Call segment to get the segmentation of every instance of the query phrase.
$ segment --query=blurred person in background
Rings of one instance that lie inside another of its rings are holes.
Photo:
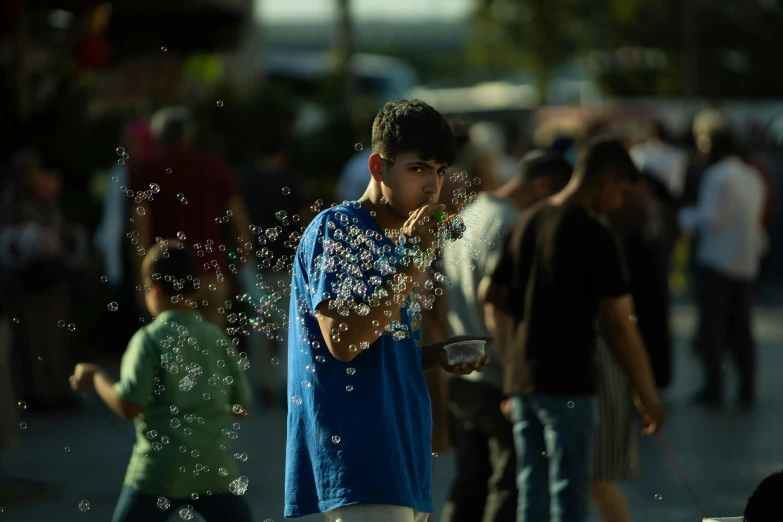
[[[653,192],[661,182],[642,173],[639,180],[625,193],[622,206],[607,215],[608,220],[617,236],[627,268],[630,293],[633,298],[635,314],[634,319],[644,342],[657,388],[667,387],[671,380],[671,337],[669,323],[668,263],[666,246],[668,242]],[[623,371],[603,336],[599,336],[596,348],[596,385],[598,405],[598,418],[593,446],[591,500],[605,522],[630,522],[632,518],[629,505],[619,483],[637,480],[640,474],[638,448],[638,416],[633,400],[633,392]]]
[[[369,175],[369,171],[368,167],[369,159],[372,154],[370,146],[357,152],[351,157],[343,168],[338,182],[337,193],[337,202],[358,200],[364,193],[366,183]]]
[[[252,225],[256,227],[254,240],[259,243],[256,248],[266,247],[274,254],[267,259],[251,258],[243,265],[240,273],[245,291],[250,294],[256,310],[260,305],[263,312],[260,317],[259,331],[252,333],[248,340],[252,347],[249,351],[258,355],[261,364],[254,366],[265,404],[269,405],[285,397],[287,351],[281,337],[282,328],[287,319],[290,299],[286,290],[290,290],[291,277],[287,269],[277,269],[271,265],[292,252],[284,248],[280,241],[267,243],[263,236],[265,230],[293,221],[295,230],[306,226],[311,213],[308,209],[303,184],[299,176],[290,169],[288,148],[289,140],[284,134],[263,138],[259,158],[253,166],[239,174],[239,183]],[[281,299],[273,299],[276,292]],[[254,317],[259,314],[251,312],[249,316]]]
[[[121,161],[117,161],[108,172],[108,179],[104,195],[102,216],[94,237],[94,244],[101,253],[103,262],[103,273],[111,290],[112,300],[122,303],[117,312],[121,324],[120,328],[110,328],[111,342],[107,342],[106,346],[124,346],[138,327],[138,316],[146,314],[146,310],[136,310],[137,300],[134,287],[137,278],[130,272],[134,267],[131,262],[131,245],[125,235],[131,229],[129,221],[131,200],[119,188],[130,184],[130,172],[133,166],[149,159],[155,152],[155,142],[147,120],[137,120],[125,126],[120,139],[127,158],[119,154]]]
[[[596,324],[599,319],[606,342],[635,388],[637,409],[645,415],[645,433],[654,433],[661,428],[666,413],[658,400],[652,373],[636,324],[632,321],[633,309],[622,253],[612,230],[603,217],[621,206],[625,192],[639,174],[620,141],[600,137],[588,143],[577,164],[574,175],[563,191],[535,205],[521,215],[504,246],[500,262],[481,292],[499,312],[512,317],[513,325],[502,359],[505,370],[504,389],[511,396],[511,413],[514,424],[519,494],[518,521],[587,521],[590,497],[609,496],[608,480],[594,474],[592,463],[602,441],[593,438],[596,419],[596,381],[603,368],[596,364]],[[615,413],[611,398],[605,402],[611,410],[600,413],[602,419]],[[616,457],[616,447],[607,456]]]
[[[440,320],[446,323],[447,336],[465,335],[471,332],[497,336],[496,349],[487,348],[487,353],[496,363],[494,368],[487,367],[483,373],[449,378],[449,406],[456,457],[456,476],[452,485],[450,496],[442,514],[441,522],[473,521],[498,522],[515,520],[517,507],[516,463],[512,425],[501,411],[503,377],[501,333],[505,326],[494,314],[491,306],[477,299],[480,282],[494,270],[500,255],[503,239],[521,211],[537,200],[555,193],[565,186],[571,174],[571,167],[559,155],[534,151],[525,156],[518,166],[517,176],[493,192],[481,191],[474,202],[463,210],[462,215],[469,228],[461,240],[447,245],[443,261],[445,274],[454,286],[446,295],[446,302],[436,301],[436,307],[446,313]]]
[[[0,263],[2,267],[2,293],[5,313],[17,318],[19,325],[13,336],[16,365],[20,370],[16,378],[17,398],[26,401],[28,408],[38,411],[74,407],[76,404],[66,382],[69,365],[68,329],[57,327],[68,323],[69,293],[68,273],[78,270],[85,262],[87,250],[87,236],[83,228],[66,226],[58,205],[62,182],[58,173],[47,168],[38,152],[32,149],[25,149],[18,152],[12,159],[0,209]]]
[[[450,168],[444,180],[439,202],[446,206],[447,213],[458,213],[461,208],[458,193],[462,192],[466,193],[496,190],[500,186],[498,168],[493,148],[485,144],[474,144],[469,130],[475,126],[469,126],[464,122],[453,121],[457,133],[464,135],[458,143],[457,156],[454,164]]]
[[[672,143],[667,130],[661,121],[651,121],[646,126],[644,140],[631,148],[629,153],[641,172],[660,181],[672,197],[678,200],[682,197],[685,186],[688,164],[688,156],[686,152]]]
[[[218,325],[224,325],[224,318],[219,310],[231,294],[231,268],[235,262],[229,254],[235,243],[237,248],[252,252],[250,224],[244,202],[234,175],[219,157],[202,152],[195,147],[196,123],[190,111],[183,107],[164,107],[156,112],[151,119],[151,130],[160,150],[149,159],[138,164],[132,169],[129,187],[136,191],[138,203],[134,203],[135,210],[132,214],[137,235],[139,250],[130,254],[134,264],[135,287],[144,285],[138,278],[144,252],[156,243],[156,237],[176,237],[188,247],[196,251],[201,267],[200,282],[207,289],[202,298],[209,303],[204,310],[204,317]],[[147,191],[154,201],[138,199],[138,191]],[[143,294],[138,291],[138,300],[142,306]]]
[[[336,195],[338,204],[344,201],[354,201],[359,199],[364,193],[369,177],[369,159],[372,153],[371,148],[368,143],[362,143],[358,142],[355,146],[356,153],[354,153],[344,166],[339,178]],[[362,136],[371,133],[372,122],[375,114],[372,114],[363,114],[358,117],[361,122],[358,126],[362,131]]]
[[[469,130],[469,134],[471,143],[486,151],[492,158],[496,170],[497,182],[501,184],[508,182],[515,178],[517,174],[519,159],[508,154],[508,140],[501,127],[493,122],[483,121],[472,125]]]
[[[752,311],[755,299],[755,286],[762,254],[766,247],[766,235],[763,228],[763,214],[766,195],[764,185],[758,173],[740,158],[731,130],[722,119],[717,118],[704,122],[697,137],[697,146],[706,159],[707,166],[700,184],[697,205],[682,209],[679,215],[679,225],[685,235],[698,237],[694,258],[697,265],[699,320],[697,340],[705,371],[705,384],[695,397],[697,402],[711,406],[721,406],[723,399],[722,361],[727,348],[731,351],[740,374],[739,402],[746,407],[752,406],[755,400],[756,370],[755,344],[752,329]]]
[[[150,248],[144,258],[141,277],[144,284],[144,297],[149,312],[156,320],[138,330],[127,345],[122,360],[119,380],[115,382],[99,365],[91,363],[78,363],[68,381],[73,390],[92,390],[111,411],[124,419],[134,421],[135,443],[111,522],[164,522],[170,518],[169,506],[175,512],[185,508],[190,517],[180,512],[183,521],[193,517],[193,509],[210,522],[250,522],[252,518],[247,501],[236,491],[242,487],[236,458],[232,458],[230,448],[218,440],[225,425],[247,414],[251,400],[250,386],[240,364],[224,364],[225,353],[219,349],[188,350],[177,356],[187,358],[183,365],[198,366],[207,375],[223,374],[226,386],[223,393],[217,393],[205,379],[195,379],[190,373],[184,378],[177,374],[175,357],[165,344],[177,334],[179,343],[195,340],[204,348],[230,344],[229,337],[213,324],[203,320],[199,311],[191,309],[185,301],[171,300],[176,294],[197,300],[204,289],[194,282],[198,272],[198,260],[192,251],[174,239],[166,239]],[[183,474],[184,465],[190,466],[196,456],[206,472]],[[200,419],[183,430],[179,428],[178,407],[188,423],[191,415]],[[167,438],[173,447],[188,447],[190,453],[166,450]],[[167,391],[165,398],[158,395],[163,388]],[[206,473],[210,466],[215,472]]]

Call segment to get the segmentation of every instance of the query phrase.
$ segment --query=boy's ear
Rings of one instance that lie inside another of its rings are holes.
[[[379,154],[373,153],[370,157],[368,161],[368,165],[370,173],[374,180],[381,181],[383,176],[385,172],[384,170],[385,168],[384,161]]]
[[[155,297],[158,298],[161,296],[162,292],[161,288],[158,282],[156,282],[149,278],[147,278],[144,283],[145,285],[149,285],[150,289]]]

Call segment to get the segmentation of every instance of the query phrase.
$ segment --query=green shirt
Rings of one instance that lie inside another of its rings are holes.
[[[230,417],[235,404],[246,409],[252,398],[246,371],[248,359],[241,359],[236,348],[218,327],[206,321],[196,311],[166,311],[136,333],[129,343],[122,360],[120,379],[113,388],[119,397],[133,403],[146,406],[146,412],[135,419],[136,440],[124,484],[144,493],[176,499],[198,494],[227,492],[231,482],[239,477],[236,461],[230,451],[230,440],[242,433],[232,426],[239,421]]]

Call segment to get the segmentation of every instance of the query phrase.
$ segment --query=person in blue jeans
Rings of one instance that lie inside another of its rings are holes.
[[[505,242],[502,257],[486,288],[486,300],[511,318],[512,326],[501,361],[504,366],[504,392],[510,396],[518,465],[518,522],[585,522],[589,515],[594,428],[597,423],[595,389],[595,357],[598,326],[634,389],[637,407],[644,417],[646,434],[658,433],[664,422],[665,412],[659,401],[644,345],[637,328],[621,249],[604,216],[622,204],[623,194],[639,175],[621,142],[600,136],[588,143],[577,164],[570,182],[562,191],[530,208],[519,217]]]
[[[459,376],[483,370],[489,358],[450,366],[443,348],[446,343],[474,338],[467,335],[422,346],[421,314],[442,291],[443,279],[437,272],[437,254],[442,236],[433,213],[444,209],[437,203],[444,176],[454,158],[455,140],[447,123],[437,111],[417,99],[386,103],[374,120],[365,194],[357,201],[346,202],[320,212],[304,232],[293,262],[288,348],[288,392],[289,396],[284,515],[290,518],[322,513],[329,522],[425,522],[433,510],[432,485],[431,407],[424,371],[439,366]]]

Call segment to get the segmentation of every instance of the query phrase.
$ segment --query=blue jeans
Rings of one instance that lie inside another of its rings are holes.
[[[196,501],[190,498],[168,499],[171,505],[166,509],[162,509],[157,506],[158,497],[142,493],[125,485],[122,490],[111,522],[167,522],[173,514],[190,505],[208,522],[251,522],[252,518],[248,504],[243,497],[227,493],[209,495],[203,494]]]
[[[512,397],[512,415],[515,444],[517,455],[517,484],[519,492],[517,522],[584,522],[588,519],[591,482],[591,466],[593,435],[595,430],[597,405],[593,396],[517,395]]]

